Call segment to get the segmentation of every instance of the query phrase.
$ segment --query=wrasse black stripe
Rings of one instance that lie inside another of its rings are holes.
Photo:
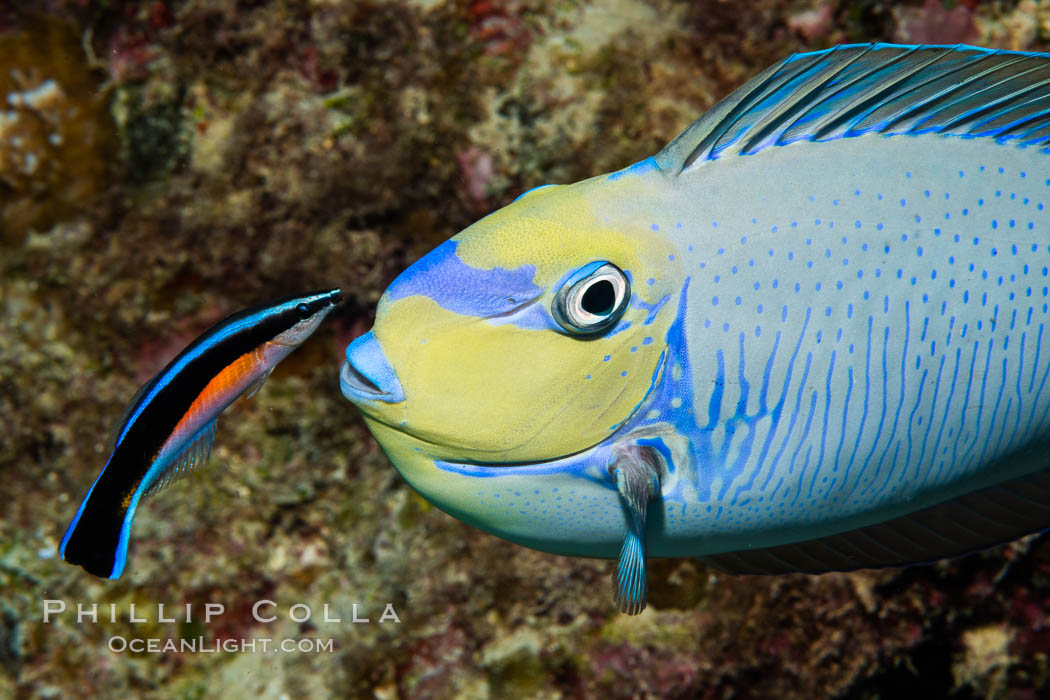
[[[216,416],[243,392],[256,389],[276,363],[306,339],[341,298],[341,290],[335,289],[279,299],[236,313],[214,325],[178,355],[140,391],[118,433],[115,449],[80,507],[64,538],[59,551],[64,559],[98,576],[117,578],[123,570],[134,509],[145,491],[174,468],[181,472],[206,460]],[[232,381],[219,383],[233,389],[207,392],[211,382],[224,373]]]

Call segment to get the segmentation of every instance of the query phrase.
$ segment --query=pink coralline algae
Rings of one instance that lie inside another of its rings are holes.
[[[472,208],[480,213],[486,212],[491,208],[488,198],[488,186],[495,173],[491,156],[487,152],[472,146],[457,155],[457,159],[468,199]]]
[[[921,8],[912,8],[901,11],[902,17],[897,29],[896,39],[903,43],[938,44],[950,44],[974,42],[978,37],[978,31],[973,22],[972,8],[966,3],[959,3],[952,9],[947,9],[940,0],[927,0]]]
[[[108,68],[111,78],[117,83],[144,80],[149,74],[148,65],[159,56],[160,48],[155,45],[160,32],[173,26],[175,21],[173,14],[164,2],[150,2],[139,5],[123,5],[115,10],[124,17],[125,22],[117,26],[108,38]]]
[[[485,55],[503,57],[509,59],[515,64],[519,63],[532,39],[532,31],[523,19],[523,11],[514,0],[476,0],[467,7],[471,23],[471,37],[483,45]]]
[[[819,8],[802,11],[789,17],[787,21],[788,28],[808,41],[825,36],[830,33],[834,25],[834,13],[831,5],[825,4]]]

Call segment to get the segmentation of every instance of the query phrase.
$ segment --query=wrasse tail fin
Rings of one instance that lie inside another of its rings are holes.
[[[146,489],[143,495],[148,497],[158,493],[174,482],[195,468],[203,466],[208,462],[214,441],[217,419],[211,421],[199,431],[161,473],[156,476]]]
[[[1050,471],[1042,471],[971,492],[956,498],[891,520],[825,537],[785,545],[706,556],[704,560],[718,569],[735,574],[777,574],[797,572],[814,573],[910,565],[961,555],[1008,542],[1023,536],[1050,528]]]
[[[611,467],[622,502],[629,516],[629,526],[626,531],[613,580],[614,599],[621,612],[628,614],[638,614],[645,608],[647,592],[646,513],[649,502],[659,490],[658,455],[650,447],[629,446]]]
[[[118,579],[124,569],[133,511],[133,489],[114,487],[114,474],[121,470],[111,459],[92,487],[65,533],[59,549],[60,555],[66,562],[80,566],[96,577]]]
[[[60,547],[60,554],[65,561],[82,567],[91,574],[105,578],[116,579],[122,574],[126,561],[131,529],[141,485],[134,483],[118,483],[121,472],[129,472],[111,459],[92,487],[66,532]],[[157,493],[195,467],[205,464],[209,458],[217,422],[213,420],[203,427],[185,447],[140,495],[145,496]]]

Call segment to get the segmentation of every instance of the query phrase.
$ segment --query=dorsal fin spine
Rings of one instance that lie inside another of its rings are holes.
[[[1025,146],[1047,140],[1050,136],[1050,124],[1041,123],[1015,137]],[[1040,117],[1050,117],[1050,109],[1044,110],[1027,121],[1035,121]],[[1032,135],[1041,131],[1045,132],[1041,135],[1037,136]],[[999,137],[1004,140],[1009,140],[1011,137]]]
[[[824,118],[817,120],[812,132],[815,139],[819,141],[824,133],[831,133],[838,128],[840,123],[868,113],[874,109],[871,105],[872,97],[861,95],[854,103],[844,108],[839,112],[829,112]],[[868,77],[868,72],[853,77],[850,82],[842,86],[834,93],[825,96],[816,103],[815,107],[830,100],[835,96],[843,93]],[[791,132],[800,122],[801,116],[784,130],[785,135]],[[891,59],[891,62],[898,62],[909,56],[910,52]],[[896,84],[887,85],[887,92],[896,89]],[[777,144],[787,143],[782,138]]]
[[[701,139],[684,160],[676,174],[688,169],[698,160],[707,157],[713,159],[718,157],[718,144],[729,129],[758,102],[770,92],[774,92],[805,73],[815,70],[819,72],[819,62],[829,56],[841,51],[845,48],[840,46],[825,51],[808,54],[795,54],[768,69],[754,79],[737,91],[726,99],[736,101],[728,113],[718,120],[716,127]],[[842,67],[850,65],[878,46],[872,44]],[[795,69],[793,72],[781,73],[793,64]],[[686,135],[689,128],[674,140],[673,144]]]
[[[780,109],[772,112],[751,128],[757,132],[742,148],[741,153],[748,153],[758,150],[769,135],[777,131],[777,127],[787,118],[809,106],[816,106],[829,98],[822,98],[812,105],[807,105],[807,98],[826,89],[832,82],[865,54],[861,53],[838,66],[818,84],[813,86],[808,90],[795,96]],[[859,76],[838,88],[835,94],[848,90],[850,86],[864,76]]]
[[[946,130],[953,130],[971,123],[973,130],[980,127],[1019,107],[1023,107],[1033,101],[1022,99],[1050,85],[1050,79],[1025,87],[988,105],[975,109],[970,112],[960,116],[945,126]],[[992,135],[1017,123],[1026,121],[1039,115],[1029,115],[997,129],[984,132],[977,135]],[[1020,104],[1012,104],[1018,100]]]
[[[1050,113],[1042,108],[1050,105],[1050,54],[1000,51],[963,46],[909,46],[885,44],[839,46],[825,51],[794,55],[756,77],[714,107],[654,157],[661,170],[675,176],[709,161],[733,155],[752,155],[764,149],[805,140],[816,142],[877,132],[889,136],[936,133],[959,138],[993,138],[1025,145],[1050,145]]]
[[[820,141],[822,133],[832,133],[842,121],[849,121],[853,115],[863,114],[870,110],[869,105],[874,97],[870,95],[859,95],[856,101],[836,112],[830,112],[822,119],[817,121],[818,126],[814,128],[810,137]],[[870,76],[870,72],[864,72],[850,78],[848,82],[838,86],[836,90],[821,97],[808,108],[812,110],[846,92]],[[830,78],[833,79],[870,52],[874,48],[869,48],[841,66]],[[908,51],[892,58],[884,66],[880,66],[878,70],[885,70],[888,66],[901,62],[911,55],[913,51]],[[777,140],[777,145],[784,145],[791,141],[784,141],[783,136],[791,132],[793,128],[799,124],[803,114],[798,118],[783,130],[781,138]],[[891,92],[896,86],[896,82],[885,86],[885,91]],[[822,86],[813,92],[818,92],[824,87]],[[800,100],[799,105],[803,104]]]
[[[685,159],[681,170],[689,168],[699,157],[720,140],[733,124],[753,106],[756,96],[761,96],[773,81],[777,81],[778,87],[794,78],[798,73],[778,76],[777,65],[765,70],[766,78],[760,81],[761,75],[755,78],[756,84],[746,92],[742,92],[728,112],[718,123],[722,128],[710,132],[702,139]],[[737,97],[731,94],[730,98]]]
[[[971,76],[960,83],[950,84],[917,100],[897,114],[874,128],[891,133],[906,133],[916,128],[916,123],[902,129],[901,125],[908,121],[948,95],[981,76]],[[892,102],[903,99],[931,85],[941,82],[957,73],[965,71],[968,67],[964,62],[940,74],[934,75],[914,85],[907,85],[882,103],[875,105],[857,119],[862,123],[872,113]],[[937,54],[931,60],[921,66],[919,70],[926,69],[943,59],[947,54]],[[872,129],[858,130],[855,126],[847,130],[847,135],[865,133]]]
[[[983,72],[970,77],[958,84],[950,87],[946,94],[958,93],[958,97],[945,103],[937,109],[930,112],[923,121],[935,120],[938,116],[956,107],[961,103],[972,99],[976,96],[994,89],[1019,77],[1040,69],[1045,66],[1037,66],[1018,74],[1006,77],[974,92],[967,92],[969,86],[999,71],[1006,69],[1020,61],[1022,59],[1015,59],[1010,61],[994,66]],[[1014,97],[1018,93],[1014,92],[996,99],[988,103],[981,104],[950,119],[940,127],[946,130],[953,130],[965,124],[976,114],[984,110],[993,109]],[[1026,86],[1025,90],[1030,91],[1038,90],[1040,83]]]
[[[818,76],[823,72],[819,60],[811,60],[804,62],[799,60],[795,71],[782,76],[778,82],[767,81],[749,96],[749,103],[735,115],[711,142],[713,151],[720,152],[746,135],[742,132],[735,140],[723,143],[725,135],[753,108],[794,83],[800,82],[804,85],[813,76]],[[766,130],[769,125],[774,125],[783,121],[781,117],[789,108],[805,102],[806,98],[820,91],[828,81],[821,85],[815,85],[791,95],[781,106],[771,109],[769,113],[750,126],[744,127],[747,132],[754,130]],[[837,66],[832,78],[853,63],[861,58],[862,53]],[[838,51],[837,47],[826,53],[830,56]]]
[[[861,124],[867,116],[889,101],[899,99],[926,86],[943,76],[932,77],[915,85],[906,85],[907,81],[917,74],[943,59],[945,54],[937,54],[914,67],[911,71],[896,77],[879,92],[863,97],[854,107],[846,109],[830,118],[821,129],[815,130],[812,138],[819,141],[828,137],[843,126],[852,122]],[[849,127],[844,132],[846,136],[857,135],[873,130],[872,128],[860,129]],[[915,47],[887,64],[899,62],[912,55],[919,47]],[[918,104],[924,105],[936,98],[936,95]],[[885,124],[877,128],[888,128]],[[864,74],[858,80],[868,76]]]
[[[1024,135],[1029,132],[1016,133],[1017,129],[1026,127],[1033,122],[1039,122],[1039,125],[1028,131],[1032,131],[1047,127],[1046,118],[1050,113],[1050,108],[1021,118],[1007,124],[994,127],[978,132],[978,136],[989,137],[995,137],[1001,144],[1013,140],[1023,140]],[[979,128],[999,118],[998,114],[978,124],[975,128]]]

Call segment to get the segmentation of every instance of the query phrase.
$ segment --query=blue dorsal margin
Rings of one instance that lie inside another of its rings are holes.
[[[864,44],[838,46],[824,51],[796,54],[769,68],[733,92],[668,144],[655,158],[660,169],[674,176],[726,155],[751,155],[771,146],[780,146],[803,140],[826,141],[872,133],[898,135],[931,133],[970,138],[992,138],[1004,143],[1044,148],[1050,147],[1050,54],[992,50],[962,45],[950,46]]]

